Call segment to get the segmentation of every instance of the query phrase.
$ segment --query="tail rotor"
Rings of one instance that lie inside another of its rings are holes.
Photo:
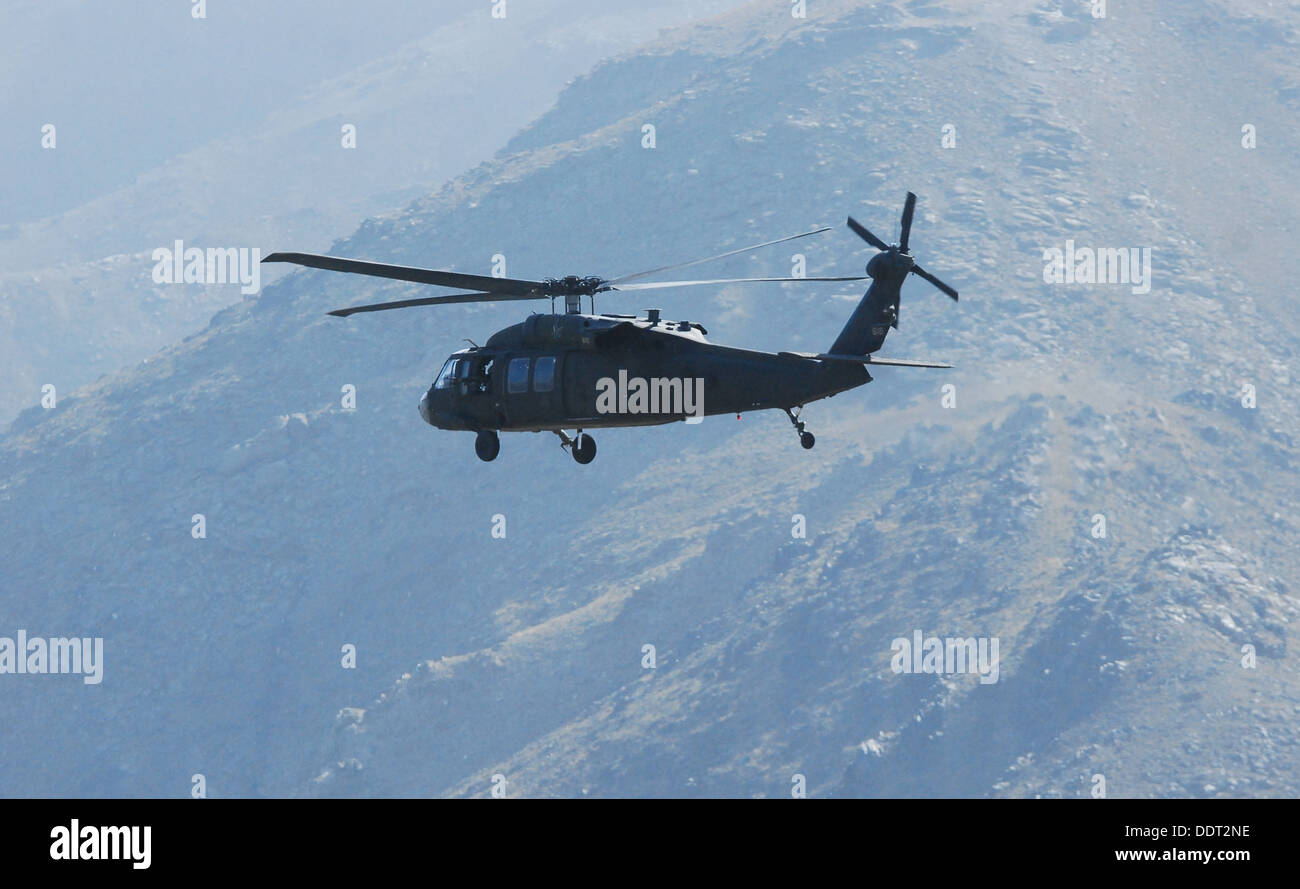
[[[909,251],[909,239],[917,197],[909,190],[902,215],[900,239],[897,245],[888,245],[850,216],[847,221],[848,227],[869,244],[882,252],[882,256],[874,257],[868,267],[868,274],[873,278],[899,271],[906,265],[906,271],[919,276],[953,299],[958,300],[958,291],[916,264]]]

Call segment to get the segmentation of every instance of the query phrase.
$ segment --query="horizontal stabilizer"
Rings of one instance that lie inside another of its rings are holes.
[[[953,365],[947,364],[899,359],[892,359],[869,356],[858,356],[832,353],[780,352],[781,356],[797,357],[813,360],[836,361],[845,361],[870,365],[949,369]]]
[[[950,369],[953,365],[942,363],[938,363],[900,359],[889,359],[885,358],[869,357],[864,363],[874,365],[927,368]]]

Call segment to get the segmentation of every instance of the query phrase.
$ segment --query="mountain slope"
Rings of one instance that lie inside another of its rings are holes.
[[[1299,329],[1289,302],[1298,172],[1286,64],[1296,42],[1294,14],[1259,4],[1192,2],[1091,20],[1086,5],[818,4],[805,22],[760,3],[597,68],[496,158],[334,246],[340,254],[482,272],[500,251],[511,275],[619,274],[855,216],[889,238],[907,188],[920,195],[912,252],[964,294],[958,305],[912,280],[887,355],[952,360],[955,371],[879,370],[868,388],[808,407],[817,449],[804,453],[778,413],[662,429],[602,431],[598,461],[579,468],[546,436],[505,436],[497,462],[479,464],[467,436],[429,431],[414,404],[445,353],[519,319],[518,307],[488,305],[336,320],[326,309],[413,294],[418,287],[300,271],[216,315],[207,330],[44,411],[25,411],[0,444],[7,631],[105,636],[106,680],[95,688],[59,677],[4,677],[6,730],[0,789],[7,794],[183,794],[200,771],[213,794],[488,795],[499,773],[508,795],[786,795],[802,773],[812,795],[1088,795],[1100,773],[1111,796],[1296,794],[1298,680],[1288,631],[1297,613],[1297,410],[1286,396]],[[825,349],[860,294],[811,287],[667,291],[664,316],[703,320],[715,341],[766,348]],[[1070,240],[1099,247],[1150,246],[1153,286],[1045,284],[1042,251]],[[914,633],[999,639],[999,679],[893,673],[891,642]],[[872,251],[843,229],[805,246],[809,274],[853,274]],[[717,272],[788,272],[788,253],[720,262]],[[355,414],[337,407],[344,384],[358,387]],[[674,70],[663,91],[646,88],[647,71]],[[1240,125],[1254,120],[1260,147],[1241,148]],[[1080,97],[1080,83],[1105,83],[1105,102]],[[342,645],[357,645],[357,669],[340,668]],[[206,516],[207,538],[190,537],[193,514]],[[945,123],[956,125],[957,148],[940,147]],[[641,148],[643,124],[656,126],[656,148]],[[791,538],[796,514],[807,520],[807,539]],[[639,309],[605,295],[599,309]],[[1240,666],[1248,643],[1259,666]]]

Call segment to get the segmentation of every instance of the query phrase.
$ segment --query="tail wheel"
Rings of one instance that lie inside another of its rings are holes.
[[[480,430],[477,435],[475,445],[475,450],[479,459],[485,462],[491,462],[499,455],[500,443],[497,433],[491,430]]]
[[[805,432],[800,433],[800,443],[804,449],[812,449],[815,444],[815,436],[810,432]]]
[[[595,458],[597,449],[595,441],[590,435],[584,434],[579,434],[574,440],[571,451],[573,457],[576,462],[583,465],[588,464]]]

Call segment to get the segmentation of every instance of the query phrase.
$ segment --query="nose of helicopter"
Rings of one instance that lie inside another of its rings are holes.
[[[433,422],[430,410],[429,397],[427,390],[419,401],[418,410],[421,417],[428,425],[433,425]]]

